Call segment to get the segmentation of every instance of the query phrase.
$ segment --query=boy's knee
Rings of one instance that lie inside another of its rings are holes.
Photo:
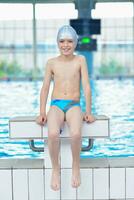
[[[81,140],[81,132],[79,131],[75,132],[71,132],[71,138],[74,142],[75,141]]]
[[[57,140],[59,137],[59,132],[57,131],[51,131],[50,133],[49,131],[48,138],[51,140]]]

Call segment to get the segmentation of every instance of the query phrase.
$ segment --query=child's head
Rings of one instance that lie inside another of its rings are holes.
[[[73,40],[73,41],[75,45],[75,48],[77,46],[78,36],[76,32],[72,27],[68,25],[65,25],[61,27],[58,32],[57,37],[57,41],[59,44],[59,41],[65,39],[69,39]]]

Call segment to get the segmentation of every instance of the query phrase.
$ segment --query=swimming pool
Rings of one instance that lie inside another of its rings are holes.
[[[99,79],[101,80],[91,80],[92,94],[93,107],[92,108],[94,114],[101,115],[101,114],[109,116],[110,120],[110,129],[111,135],[110,139],[97,139],[94,141],[94,145],[92,149],[88,152],[81,153],[81,157],[113,157],[134,156],[134,79],[120,79],[105,80]],[[41,81],[1,81],[0,84],[0,158],[42,158],[44,153],[37,153],[30,151],[29,145],[27,141],[10,141],[8,137],[9,135],[9,129],[8,127],[9,119],[16,116],[30,116],[37,115],[39,108],[39,96],[40,90],[42,83]],[[81,105],[83,109],[85,104],[84,99],[82,94],[81,99]],[[42,141],[38,141],[35,145],[43,145]],[[48,99],[48,105],[50,100],[50,95]],[[86,141],[83,141],[83,145],[85,145]]]

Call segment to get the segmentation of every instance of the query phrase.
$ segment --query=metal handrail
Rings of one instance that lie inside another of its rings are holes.
[[[42,147],[36,147],[35,145],[35,141],[33,140],[29,140],[29,146],[32,151],[37,152],[44,152],[44,148]]]
[[[88,145],[84,147],[81,148],[81,151],[85,152],[83,151],[88,151],[92,149],[93,145],[93,143],[94,139],[88,139]]]
[[[37,152],[44,152],[44,147],[36,147],[35,145],[35,141],[34,140],[30,140],[29,142],[29,146],[32,151]],[[85,147],[83,147],[82,146],[81,151],[85,152],[83,151],[88,151],[92,149],[93,145],[93,141],[95,140],[91,139],[88,139],[88,145]]]

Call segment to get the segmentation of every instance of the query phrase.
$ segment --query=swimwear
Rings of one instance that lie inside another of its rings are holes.
[[[80,108],[80,104],[79,101],[70,100],[66,99],[68,100],[64,99],[66,100],[62,99],[54,99],[52,100],[51,101],[51,106],[55,106],[59,108],[60,109],[65,113],[71,108],[74,106],[79,106]]]

